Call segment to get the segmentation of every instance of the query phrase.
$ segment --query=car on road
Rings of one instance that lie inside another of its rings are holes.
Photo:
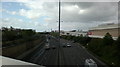
[[[48,50],[51,48],[48,46],[46,46],[45,49]]]
[[[46,39],[46,43],[50,42],[48,41],[50,40]]]
[[[50,37],[47,38],[50,39]]]
[[[67,47],[71,47],[71,45],[67,45]]]
[[[72,46],[68,43],[63,43],[62,47],[70,47]]]
[[[70,43],[67,43],[66,47],[71,47]]]
[[[62,47],[66,47],[66,43],[62,43]]]
[[[50,47],[48,43],[45,45],[45,49],[48,50],[50,49]]]
[[[50,48],[54,49],[57,47],[53,46]]]
[[[62,47],[66,47],[66,45],[62,45]]]
[[[73,41],[73,43],[76,43],[76,41]]]
[[[85,67],[97,67],[97,66],[96,62],[92,59],[86,59],[85,62]]]
[[[67,43],[65,44],[69,44],[71,43]]]

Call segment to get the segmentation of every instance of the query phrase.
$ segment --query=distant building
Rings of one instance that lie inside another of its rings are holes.
[[[87,36],[87,32],[85,31],[61,31],[60,35],[70,35],[75,36],[79,36],[84,35],[82,36]]]
[[[118,31],[120,31],[120,26],[118,24],[110,23],[108,24],[103,24],[96,27],[91,28],[88,33],[89,37],[103,38],[104,36],[107,32],[111,34],[113,38],[113,39],[117,39],[120,34]]]

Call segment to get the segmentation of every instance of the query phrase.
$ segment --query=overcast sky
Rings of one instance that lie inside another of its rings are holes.
[[[2,5],[2,9],[0,9],[0,13],[2,13],[2,16],[0,16],[0,20],[2,20],[2,26],[7,27],[8,27],[12,26],[16,28],[35,29],[37,31],[50,31],[51,29],[56,30],[58,29],[58,2],[42,2],[38,0],[33,0],[35,1],[19,2],[1,2]],[[100,24],[111,23],[118,23],[118,3],[116,2],[62,2],[61,5],[61,21],[64,21],[62,22],[61,23],[61,29],[64,30],[72,30],[76,29],[83,30],[89,30],[89,28],[96,26]]]

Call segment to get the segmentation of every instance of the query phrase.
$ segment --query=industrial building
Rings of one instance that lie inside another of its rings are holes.
[[[82,36],[87,36],[87,32],[85,31],[61,31],[60,35],[70,35],[75,36],[79,36],[84,35]]]
[[[96,27],[94,27],[90,29],[88,34],[89,36],[90,37],[103,38],[106,33],[110,33],[112,35],[113,39],[117,39],[120,34],[119,31],[120,31],[120,27],[119,24],[109,23],[110,24],[105,24],[99,25]]]

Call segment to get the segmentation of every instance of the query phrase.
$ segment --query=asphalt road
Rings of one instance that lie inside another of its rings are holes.
[[[84,67],[85,65],[85,60],[88,59],[93,59],[96,63],[98,66],[98,67],[102,67],[106,66],[105,64],[96,58],[85,49],[87,48],[85,48],[79,44],[71,42],[72,41],[63,40],[65,39],[60,39],[60,42],[59,41],[58,39],[52,36],[46,36],[46,42],[45,44],[37,49],[32,53],[25,58],[23,59],[26,61],[34,63],[39,65],[48,66],[52,66],[50,65],[55,66],[59,66],[57,67],[63,66],[61,67],[65,66],[64,67],[68,66],[69,67],[69,66],[76,67]],[[45,48],[46,43],[49,43],[49,46],[51,48],[46,50],[46,46]],[[72,46],[70,47],[64,47],[64,45],[68,45],[68,44]],[[52,48],[54,45],[55,49]],[[59,44],[59,42],[60,43],[60,47]]]

